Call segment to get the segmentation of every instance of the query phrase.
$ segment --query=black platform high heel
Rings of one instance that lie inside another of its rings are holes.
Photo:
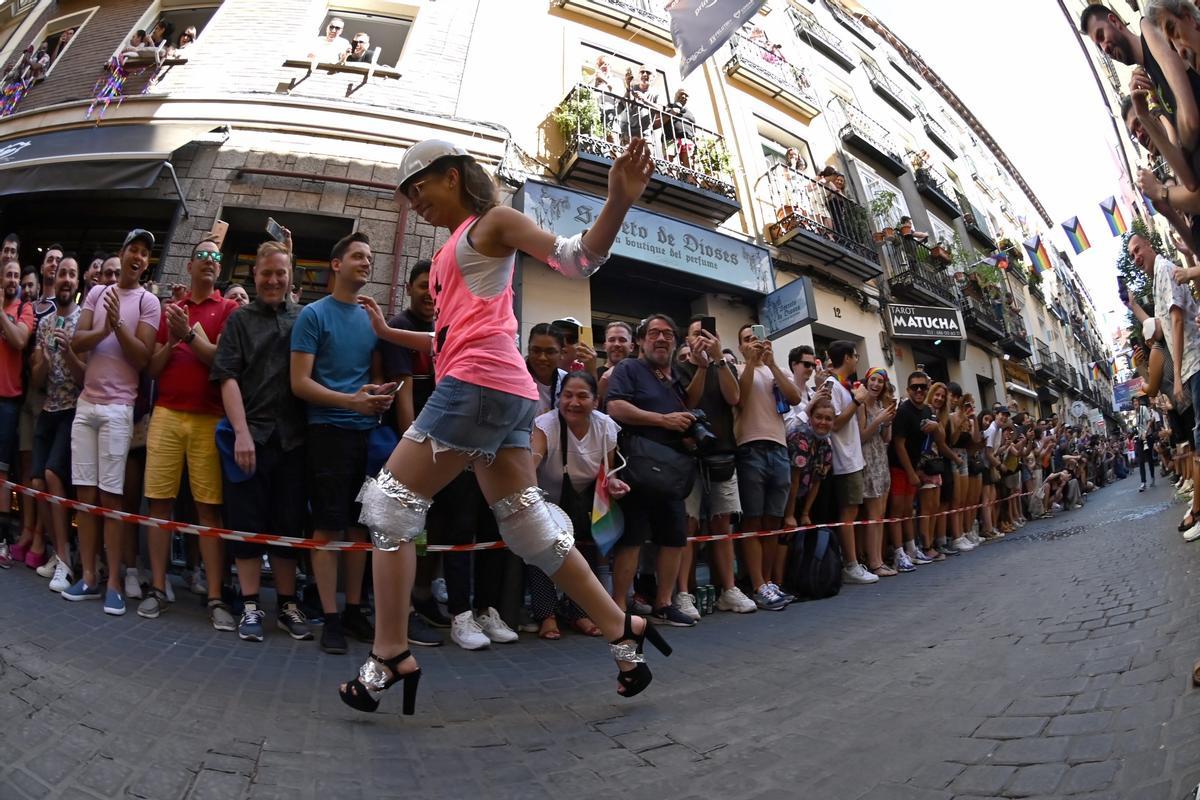
[[[644,620],[644,628],[642,634],[635,634],[632,625],[632,616],[627,612],[623,636],[609,644],[615,661],[636,664],[635,669],[618,672],[618,682],[623,690],[617,693],[625,697],[632,697],[640,693],[651,683],[653,676],[651,670],[644,662],[643,645],[647,638],[665,656],[671,656],[672,649],[658,631],[650,624],[649,620]]]
[[[339,695],[343,702],[354,709],[368,713],[376,711],[380,703],[380,695],[397,682],[403,681],[403,715],[413,715],[415,711],[415,701],[421,674],[421,668],[406,674],[399,674],[399,664],[411,656],[411,651],[406,650],[399,655],[384,659],[371,652],[368,660],[360,668],[358,677],[339,689]]]

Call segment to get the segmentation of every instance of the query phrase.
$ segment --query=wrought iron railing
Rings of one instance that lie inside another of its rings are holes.
[[[1004,331],[1004,325],[1002,317],[994,302],[975,296],[967,291],[963,296],[963,310],[969,325],[972,321],[977,324],[987,325],[992,331]]]
[[[1027,343],[1029,342],[1029,338],[1027,329],[1021,316],[1010,309],[1006,309],[1003,318],[1004,324],[1004,328],[1011,339]]]
[[[802,39],[806,35],[819,40],[830,48],[850,57],[850,51],[839,36],[821,24],[815,15],[805,9],[793,7],[788,7],[794,23],[795,34]]]
[[[589,0],[590,4],[606,7],[617,13],[629,15],[649,24],[666,30],[670,30],[670,18],[662,9],[665,4],[659,0]],[[571,5],[571,0],[553,0],[554,4],[561,7]]]
[[[936,191],[952,205],[957,205],[955,198],[947,187],[952,185],[947,177],[931,166],[926,165],[914,168],[914,176],[918,187],[924,185]]]
[[[931,257],[931,251],[929,246],[910,237],[892,236],[882,242],[881,249],[889,271],[889,284],[895,287],[911,287],[955,305],[960,304],[961,296],[958,285],[948,271]]]
[[[899,101],[905,101],[905,97],[902,89],[897,83],[884,73],[883,69],[873,59],[863,58],[863,64],[868,74],[869,81],[873,84],[885,90]]]
[[[836,0],[826,0],[825,4],[835,19],[871,47],[875,47],[875,43],[871,38],[871,33],[864,23],[841,7]]]
[[[818,101],[808,76],[805,70],[792,64],[779,53],[765,47],[745,36],[736,33],[730,41],[733,58],[773,84],[816,106]]]
[[[963,193],[956,190],[958,205],[963,212],[964,222],[969,229],[974,228],[976,232],[990,240],[994,239],[986,218],[983,212],[975,207]]]
[[[828,239],[850,252],[873,263],[879,263],[879,255],[874,245],[866,211],[859,203],[822,182],[780,163],[770,169],[766,177],[781,232],[785,233],[798,227]]]
[[[664,111],[661,107],[641,99],[619,95],[580,84],[572,89],[553,115],[568,146],[578,152],[615,160],[632,137],[641,137],[649,143],[656,173],[735,199],[732,162],[722,136],[682,116]]]
[[[1035,337],[1033,341],[1034,342],[1035,362],[1034,366],[1038,369],[1043,369],[1048,372],[1052,371],[1052,357],[1048,345],[1043,341]]]
[[[1102,69],[1113,88],[1114,92],[1119,98],[1123,93],[1122,82],[1111,59],[1106,55],[1099,53],[1098,55]]]
[[[844,98],[838,97],[836,102],[840,108],[843,123],[840,127],[840,135],[844,136],[849,132],[857,135],[881,152],[888,154],[898,162],[903,163],[899,153],[903,151],[896,144],[892,136],[887,129],[861,109]]]

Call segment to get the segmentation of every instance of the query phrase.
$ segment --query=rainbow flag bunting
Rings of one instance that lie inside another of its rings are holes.
[[[1061,225],[1066,234],[1075,254],[1078,255],[1089,249],[1090,245],[1088,238],[1083,230],[1078,217],[1072,217]]]
[[[1103,378],[1103,373],[1100,366],[1100,362],[1093,362],[1092,367],[1092,377],[1093,381],[1099,381]]]
[[[1002,270],[1008,270],[1010,266],[1008,256],[1002,252],[997,252],[983,259],[988,263]]]
[[[1113,236],[1120,236],[1126,233],[1128,229],[1125,223],[1122,212],[1114,196],[1111,196],[1100,203],[1100,207],[1109,226],[1111,232]]]
[[[601,555],[607,555],[613,546],[623,536],[624,520],[620,506],[612,502],[607,487],[607,479],[608,473],[607,464],[601,464],[601,469],[597,477],[594,493],[593,509],[591,513],[592,527],[591,534]]]
[[[1040,274],[1051,270],[1051,264],[1045,247],[1040,235],[1036,235],[1024,240],[1023,244],[1030,259],[1032,267]]]

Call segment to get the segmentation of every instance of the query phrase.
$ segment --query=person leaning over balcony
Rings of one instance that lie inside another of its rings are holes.
[[[616,84],[617,79],[611,70],[607,56],[602,54],[597,56],[592,76],[591,85],[597,92],[596,98],[601,112],[601,121],[607,143],[615,143],[617,135],[618,99],[619,94]]]
[[[155,237],[143,228],[128,232],[119,254],[120,272],[116,285],[94,287],[86,298],[71,345],[74,352],[88,354],[82,392],[77,402],[71,437],[71,476],[79,501],[121,509],[125,485],[125,469],[133,433],[134,404],[138,393],[139,374],[149,363],[162,310],[157,299],[138,284],[148,266]],[[77,520],[83,576],[62,594],[65,600],[77,601],[101,598],[101,590],[96,579],[100,520],[91,514],[80,514]],[[106,517],[103,523],[103,542],[108,564],[107,590],[103,593],[105,614],[122,615],[127,611],[122,588],[123,522]]]
[[[819,174],[817,182],[826,189],[821,199],[829,214],[823,222],[830,231],[830,236],[847,238],[853,242],[865,241],[868,232],[864,230],[860,231],[853,229],[850,202],[845,195],[846,183],[845,176],[832,166],[826,166]]]
[[[338,64],[347,52],[351,50],[350,43],[341,35],[345,25],[344,20],[338,17],[333,17],[327,23],[324,35],[318,38],[305,58],[315,59],[320,63]]]
[[[652,72],[647,66],[642,65],[638,68],[636,81],[631,70],[627,70],[625,79],[627,104],[622,114],[622,130],[624,141],[628,142],[634,138],[643,138],[657,157],[662,152],[660,132],[655,129],[661,124],[661,115],[656,112],[662,105],[661,97],[651,84]]]
[[[359,711],[374,712],[381,693],[399,681],[405,682],[404,712],[413,714],[420,669],[405,644],[417,536],[422,532],[433,494],[470,465],[496,517],[500,534],[511,551],[552,578],[608,637],[620,671],[618,692],[627,697],[640,693],[653,679],[642,652],[645,637],[666,654],[671,650],[647,621],[621,612],[574,546],[570,525],[563,512],[547,503],[537,485],[531,450],[531,431],[538,394],[515,343],[518,325],[513,310],[512,279],[516,252],[520,249],[570,277],[587,278],[603,264],[630,207],[643,194],[654,168],[646,142],[636,138],[610,167],[608,199],[591,228],[569,239],[544,231],[522,213],[498,204],[496,185],[489,174],[464,150],[444,141],[428,140],[409,147],[400,165],[399,193],[428,224],[450,229],[452,235],[435,256],[432,272],[437,330],[433,335],[390,329],[374,299],[360,295],[378,337],[435,356],[438,386],[379,474],[362,485],[362,521],[367,524],[376,547],[374,557],[377,633],[373,650],[355,678],[339,686],[340,699]]]
[[[682,167],[690,169],[692,165],[692,155],[696,147],[695,136],[695,115],[686,105],[689,95],[685,89],[681,88],[675,91],[674,100],[664,108],[664,135],[668,143],[673,146],[677,158]]]
[[[352,49],[345,54],[344,63],[370,63],[372,60],[372,50],[370,47],[370,39],[368,34],[364,32],[355,33],[351,43]]]
[[[194,44],[198,34],[197,27],[188,25],[180,35],[176,51],[182,51]]]
[[[740,393],[734,431],[737,444],[737,477],[742,510],[741,531],[777,530],[787,512],[790,478],[784,414],[800,401],[800,392],[790,378],[776,363],[771,341],[756,338],[752,324],[746,323],[738,330],[739,344],[746,365],[739,378]],[[777,535],[743,539],[743,554],[754,591],[753,600],[759,608],[776,611],[784,609],[794,598],[786,594],[772,581],[779,553]]]

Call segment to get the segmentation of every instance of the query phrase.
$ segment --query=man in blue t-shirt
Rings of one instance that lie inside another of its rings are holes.
[[[355,500],[366,475],[368,437],[392,403],[394,384],[373,384],[372,376],[381,373],[376,353],[377,338],[366,313],[355,300],[370,278],[372,256],[367,235],[356,232],[339,240],[332,250],[331,267],[335,277],[332,293],[303,309],[291,333],[291,387],[294,394],[307,404],[309,497],[315,539],[326,541],[344,539],[366,541],[366,531],[358,526],[358,505]],[[327,653],[346,653],[345,632],[366,643],[373,640],[375,630],[360,608],[366,553],[345,553],[345,611],[339,616],[336,596],[338,564],[336,551],[314,550],[312,561],[325,618],[320,647]]]

